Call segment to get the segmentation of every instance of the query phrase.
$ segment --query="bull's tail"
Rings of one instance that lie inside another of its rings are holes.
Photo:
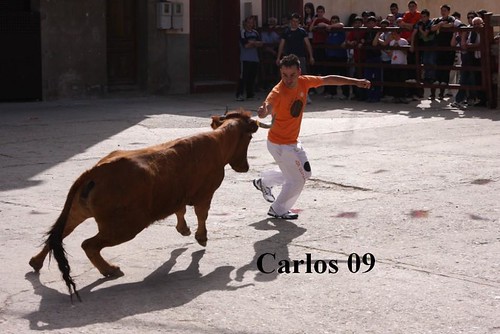
[[[48,236],[46,243],[48,245],[50,252],[54,257],[62,274],[62,276],[69,290],[71,301],[73,301],[73,293],[77,296],[78,300],[82,301],[76,289],[76,286],[70,274],[70,266],[66,256],[66,252],[63,246],[64,231],[66,226],[73,201],[80,187],[84,181],[83,175],[72,186],[69,192],[63,209],[58,219],[47,234]],[[86,187],[90,188],[83,191],[88,194],[89,189],[94,185],[92,181]]]

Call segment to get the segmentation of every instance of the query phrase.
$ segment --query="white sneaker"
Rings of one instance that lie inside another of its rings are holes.
[[[409,79],[404,81],[407,83],[414,83],[418,82],[414,79]]]
[[[274,210],[271,206],[267,214],[270,216],[274,218],[290,220],[298,219],[298,214],[290,211],[282,215],[278,215]]]
[[[253,184],[257,190],[261,191],[263,196],[265,200],[271,203],[275,202],[275,198],[273,194],[272,193],[272,189],[271,187],[267,187],[262,184],[262,180],[259,178],[260,179],[255,179],[253,180]]]

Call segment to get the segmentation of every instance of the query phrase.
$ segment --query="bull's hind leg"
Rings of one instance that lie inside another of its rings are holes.
[[[183,208],[174,213],[177,215],[177,223],[176,228],[179,233],[184,236],[188,236],[192,233],[187,225],[185,218],[186,210],[186,206],[183,206]]]
[[[208,217],[208,213],[210,206],[210,199],[209,201],[194,205],[195,214],[196,214],[198,222],[198,226],[197,230],[195,234],[195,238],[201,246],[206,246],[208,238],[207,239],[206,221]]]
[[[132,225],[124,223],[121,227],[121,231],[116,229],[103,231],[101,230],[93,237],[86,240],[81,244],[87,256],[92,263],[104,277],[119,277],[125,275],[118,266],[109,263],[102,257],[100,253],[103,248],[117,245],[133,239],[142,229],[126,230]]]
[[[67,236],[72,233],[75,228],[84,221],[87,217],[72,212],[69,216],[67,224],[65,226],[63,233],[63,240]],[[30,266],[37,272],[42,268],[45,259],[49,252],[49,248],[47,244],[45,244],[42,250],[36,255],[31,258],[29,262]]]

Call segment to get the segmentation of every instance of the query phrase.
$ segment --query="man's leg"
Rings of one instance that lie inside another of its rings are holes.
[[[276,200],[272,205],[272,208],[276,214],[281,215],[285,214],[292,208],[299,196],[304,186],[305,182],[311,175],[311,169],[308,161],[307,156],[300,143],[292,145],[277,145],[280,149],[270,151],[280,168],[284,182],[281,191]]]

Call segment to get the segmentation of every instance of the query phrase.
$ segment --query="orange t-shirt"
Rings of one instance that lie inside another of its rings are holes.
[[[300,130],[300,128],[305,104],[306,106],[308,89],[318,87],[323,85],[323,79],[318,76],[313,76],[303,75],[299,76],[297,86],[293,88],[289,88],[284,85],[282,81],[276,85],[266,98],[266,102],[272,105],[272,126],[268,134],[268,138],[272,143],[279,144],[296,144]]]
[[[421,12],[417,11],[413,13],[409,11],[407,11],[403,16],[402,21],[405,23],[411,23],[415,27],[416,23],[420,21],[421,17]],[[401,38],[405,38],[406,39],[410,42],[413,30],[404,30],[402,31],[401,32]]]

